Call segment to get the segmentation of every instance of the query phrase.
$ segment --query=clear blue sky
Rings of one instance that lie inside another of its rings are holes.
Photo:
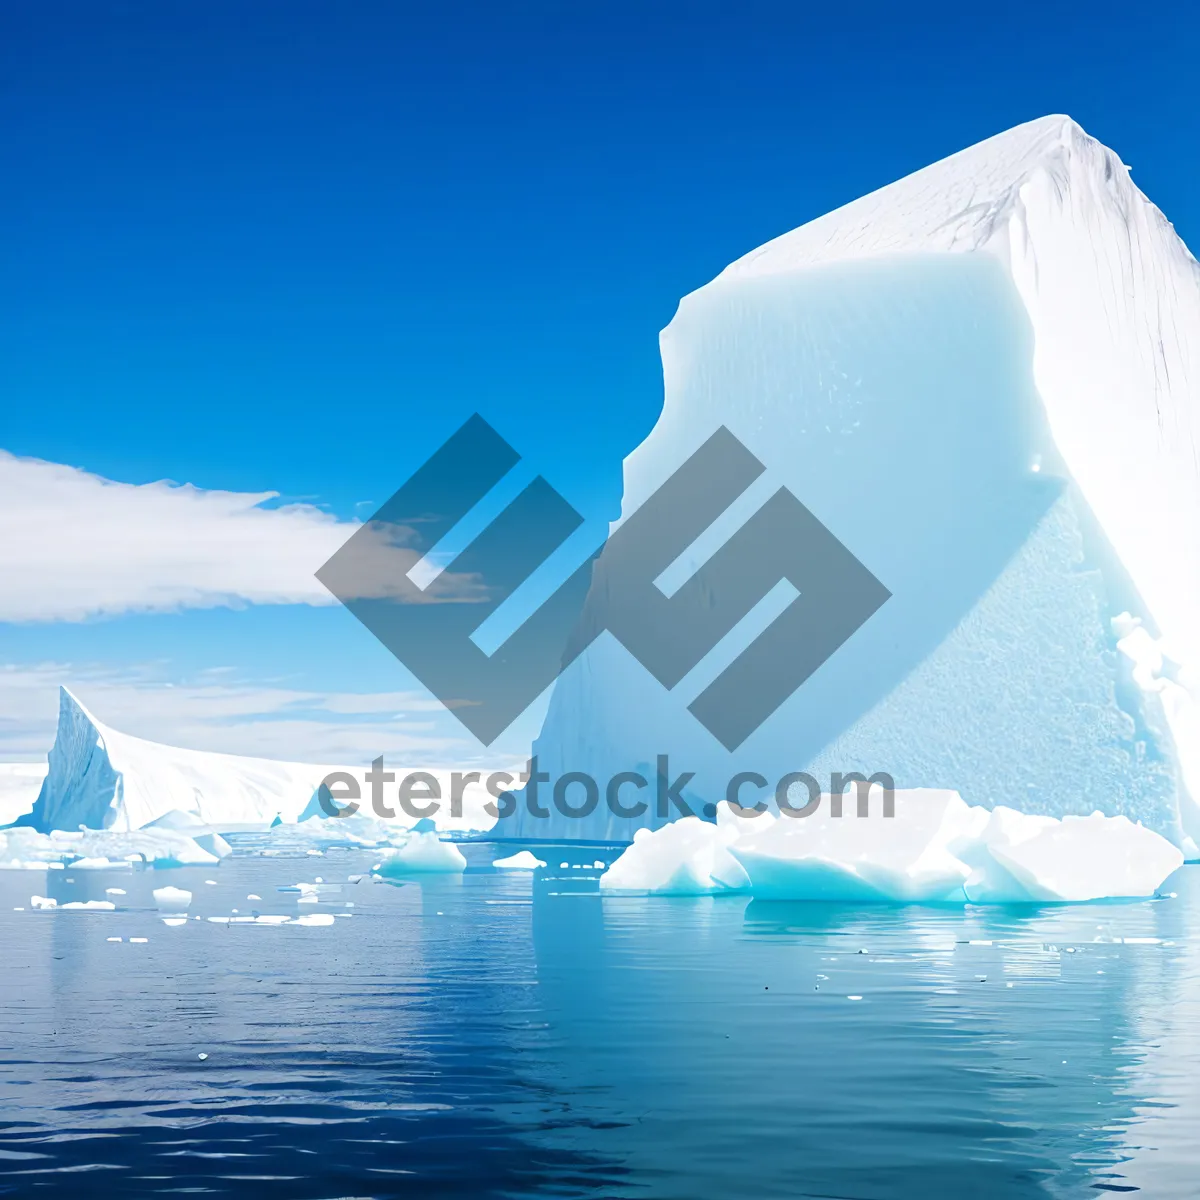
[[[621,460],[650,430],[662,399],[657,337],[682,295],[764,240],[1004,128],[1049,112],[1067,112],[1132,165],[1134,178],[1192,245],[1200,244],[1200,87],[1195,82],[1200,20],[1193,5],[1017,3],[1013,5],[726,3],[405,4],[400,2],[8,0],[0,17],[0,229],[0,448],[137,484],[159,479],[308,500],[348,519],[383,499],[472,411],[481,410],[579,509],[598,522],[617,514]],[[393,663],[342,611],[279,607],[0,627],[0,664],[161,664],[164,679],[224,666],[245,680],[288,678],[306,687],[363,690],[398,686]]]

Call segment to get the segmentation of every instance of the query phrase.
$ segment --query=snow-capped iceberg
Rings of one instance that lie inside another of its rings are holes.
[[[173,748],[121,733],[101,724],[65,687],[60,689],[60,707],[56,739],[49,756],[49,769],[31,814],[23,821],[42,831],[79,829],[137,830],[165,819],[172,829],[191,819],[208,832],[267,828],[277,818],[292,822],[305,809],[322,780],[335,768]]]
[[[1159,835],[1120,816],[1029,816],[1001,806],[991,811],[966,804],[956,792],[930,789],[897,792],[893,818],[877,814],[833,816],[826,795],[822,809],[804,818],[762,816],[708,825],[691,816],[654,831],[644,829],[601,878],[601,891],[671,895],[750,890],[756,898],[881,903],[983,903],[1069,902],[1151,896],[1184,860],[1181,851]]]
[[[667,573],[685,580],[780,486],[792,492],[892,594],[889,599],[733,752],[725,750],[686,707],[790,601],[766,600],[673,691],[660,687],[612,637],[602,636],[559,677],[536,750],[551,778],[582,771],[601,781],[669,756],[673,770],[694,772],[689,791],[715,804],[738,771],[755,771],[772,781],[801,769],[826,782],[836,772],[888,773],[898,788],[954,789],[971,805],[1050,815],[1124,814],[1194,852],[1200,830],[1200,440],[1200,268],[1163,215],[1134,185],[1128,166],[1066,116],[1047,117],[1016,127],[760,246],[683,300],[661,339],[666,398],[654,430],[625,462],[623,521],[722,425],[766,467],[762,477]],[[619,840],[678,815],[654,809],[630,820],[600,804],[586,819],[534,818],[522,807],[502,827],[510,837]]]

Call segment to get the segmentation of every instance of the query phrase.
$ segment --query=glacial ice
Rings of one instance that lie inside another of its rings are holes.
[[[352,815],[333,818],[319,805],[322,781],[333,772],[347,772],[362,782],[365,768],[293,763],[190,750],[148,741],[115,731],[97,720],[67,688],[61,688],[58,728],[47,769],[23,766],[7,769],[14,781],[7,792],[5,769],[0,765],[0,803],[24,808],[18,824],[42,830],[89,828],[112,831],[167,830],[182,833],[218,859],[230,852],[222,832],[257,833],[286,851],[306,847],[315,852],[334,846],[384,845],[405,841],[414,821],[395,808],[396,818],[376,819],[367,801]],[[484,808],[493,801],[477,771],[456,782],[453,770],[436,768],[425,771],[435,779],[443,801],[437,813],[437,829],[453,833],[487,830],[495,821]],[[44,777],[35,803],[26,803],[37,772]]]
[[[171,885],[153,889],[153,897],[156,905],[161,912],[176,914],[186,912],[192,901],[192,894],[189,890],[177,888]]]
[[[686,708],[780,610],[768,599],[670,692],[657,685],[613,637],[603,634],[558,679],[535,752],[551,778],[582,771],[601,781],[634,769],[652,781],[659,755],[694,776],[689,793],[716,803],[733,775],[749,769],[771,779],[806,770],[826,787],[834,772],[890,773],[897,787],[955,790],[969,805],[1053,816],[1125,815],[1196,855],[1200,824],[1200,267],[1118,157],[1065,116],[1049,116],[1004,132],[767,243],[685,298],[661,338],[665,393],[658,424],[625,462],[622,520],[635,511],[693,451],[724,425],[765,465],[764,476],[665,575],[686,580],[780,485],[789,489],[891,591],[891,598],[734,751],[726,751]],[[628,841],[640,825],[660,826],[678,814],[655,809],[631,821],[599,805],[586,819],[534,818],[520,805],[502,829],[512,839]],[[943,885],[942,864],[904,884],[930,895]]]
[[[738,826],[734,824],[717,825],[704,822],[690,815],[655,831],[644,828],[636,831],[633,842],[600,878],[601,891],[674,895],[699,895],[748,890],[750,883],[749,875],[730,851],[738,836]]]
[[[494,868],[502,870],[535,870],[546,866],[545,861],[539,859],[528,850],[522,850],[513,855],[495,859],[492,864]]]
[[[142,863],[158,868],[197,865],[214,865],[220,860],[183,833],[164,829],[128,831],[89,830],[41,832],[29,827],[18,826],[0,831],[0,869],[37,869],[74,867],[81,861],[87,864],[83,869],[125,868]]]
[[[403,846],[387,851],[373,869],[375,873],[385,877],[400,877],[413,873],[460,873],[466,868],[466,860],[462,853],[453,843],[440,840],[436,832],[417,832]]]
[[[1152,896],[1168,876],[1184,862],[1182,852],[1163,837],[1123,816],[1031,816],[1003,807],[968,806],[955,791],[920,789],[895,793],[895,816],[859,815],[853,805],[840,817],[831,814],[828,795],[811,816],[734,818],[724,804],[727,819],[712,825],[691,816],[653,831],[640,829],[632,843],[601,878],[601,891],[640,894],[689,895],[748,890],[757,898],[839,902],[910,903],[986,903],[1069,902]]]
[[[332,767],[257,759],[170,747],[114,731],[94,718],[67,688],[61,688],[57,735],[49,756],[49,769],[27,823],[40,830],[73,829],[140,830],[164,818],[176,822],[189,816],[210,832],[268,828],[277,817],[294,822]]]

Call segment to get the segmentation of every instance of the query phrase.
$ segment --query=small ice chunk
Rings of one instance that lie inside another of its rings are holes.
[[[30,907],[37,909],[54,909],[58,907],[58,899],[33,895],[30,899]]]
[[[460,850],[453,843],[440,841],[435,832],[414,833],[404,846],[386,852],[381,861],[374,869],[383,876],[402,876],[412,873],[460,873],[465,870],[466,861]]]
[[[112,943],[121,943],[123,939],[119,936],[111,936],[106,938],[106,941]]]
[[[505,870],[533,870],[546,867],[546,862],[535,857],[529,850],[522,850],[511,856],[494,860],[492,864],[494,868]]]
[[[188,918],[185,916],[178,916],[176,917],[161,917],[160,919],[164,925],[171,926],[177,926],[186,925]]]
[[[113,902],[104,900],[89,900],[85,901],[74,901],[66,903],[60,906],[63,909],[81,910],[102,911],[111,911],[115,909],[115,905]]]
[[[302,915],[296,918],[294,924],[305,926],[325,926],[332,925],[335,919],[333,914],[325,913],[313,913]]]
[[[149,939],[145,937],[130,937],[129,940],[130,943],[139,944],[146,944]]]
[[[258,901],[262,900],[261,896],[252,893],[247,895],[247,900]]]
[[[105,891],[106,895],[118,895],[123,896],[127,894],[125,889],[118,888],[112,887],[114,888],[106,888]]]
[[[207,1053],[203,1052],[199,1052],[197,1057],[201,1061],[205,1061],[209,1057]]]
[[[192,892],[170,886],[153,889],[153,896],[156,904],[160,911],[178,913],[186,911],[192,900]]]

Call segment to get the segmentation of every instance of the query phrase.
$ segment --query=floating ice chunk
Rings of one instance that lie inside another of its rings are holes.
[[[106,895],[119,895],[123,896],[127,894],[124,889],[113,887],[105,889]]]
[[[106,938],[106,941],[112,943],[120,943],[124,940],[119,936],[111,936]]]
[[[333,924],[335,919],[334,914],[324,913],[313,913],[299,916],[295,919],[294,924],[304,926],[328,926]]]
[[[56,898],[33,895],[30,899],[30,907],[37,909],[54,909],[58,907],[58,903]]]
[[[131,864],[125,861],[112,861],[105,857],[86,857],[74,861],[69,864],[72,870],[91,870],[120,869],[127,870],[131,869]]]
[[[817,811],[805,818],[782,817],[759,832],[743,835],[732,844],[729,851],[746,870],[755,896],[786,899],[885,902],[934,902],[964,899],[962,887],[971,870],[951,852],[951,845],[967,839],[985,823],[988,815],[981,809],[971,810],[954,791],[918,789],[895,793],[895,817],[887,818],[877,812],[859,818],[851,805],[844,816],[832,817],[826,797]]]
[[[72,831],[56,830],[45,834],[28,827],[14,827],[0,832],[0,865],[38,863],[51,869],[62,869],[68,861],[73,870],[81,861],[96,867],[127,869],[127,864],[144,862],[160,867],[215,864],[218,860],[184,833],[166,829],[125,831],[81,829]]]
[[[153,889],[153,897],[159,910],[172,913],[178,913],[186,911],[192,900],[192,893],[188,890],[176,888],[172,886]]]
[[[128,942],[135,944],[146,944],[149,939],[145,937],[130,937]]]
[[[164,916],[159,918],[163,924],[167,926],[179,926],[186,925],[188,918],[185,916]]]
[[[374,870],[382,876],[401,876],[411,873],[460,873],[466,868],[466,861],[460,850],[453,843],[440,841],[436,832],[415,833],[404,846],[386,853]]]
[[[248,900],[262,900],[261,896],[254,894],[248,894],[247,897]]]
[[[529,850],[522,850],[508,857],[493,860],[493,867],[503,870],[533,870],[546,867],[546,862],[535,857]]]
[[[1088,816],[1065,816],[1061,821],[1024,816],[1011,810],[996,809],[984,831],[982,841],[989,861],[966,881],[966,895],[975,902],[1076,902],[1107,898],[1149,897],[1184,860],[1182,852],[1157,834],[1123,816],[1107,817],[1098,812]]]
[[[633,894],[697,895],[746,890],[751,882],[744,869],[730,853],[729,844],[737,838],[736,826],[709,824],[692,815],[654,831],[639,828],[632,843],[601,877],[600,888],[605,891]]]
[[[62,904],[59,908],[65,910],[113,911],[116,905],[110,901],[93,900],[73,901]]]
[[[747,886],[757,898],[896,903],[974,902],[979,903],[1062,902],[1150,896],[1183,861],[1183,854],[1163,837],[1121,816],[1055,817],[1027,815],[1002,806],[992,811],[966,805],[955,791],[914,788],[895,792],[895,816],[832,816],[827,803],[805,818],[782,817],[749,832],[746,821],[728,819],[714,826],[690,816],[654,832],[638,830],[633,843],[601,879],[602,890],[666,894],[700,894]],[[726,860],[744,869],[745,879],[727,874]]]
[[[222,836],[190,812],[174,809],[144,826],[147,829],[165,829],[183,833],[203,849],[217,859],[228,857],[232,852],[230,845]]]

